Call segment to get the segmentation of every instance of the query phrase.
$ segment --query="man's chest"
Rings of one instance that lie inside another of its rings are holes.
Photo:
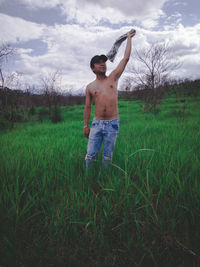
[[[108,97],[114,96],[117,95],[117,88],[115,84],[114,83],[110,83],[106,82],[108,83],[99,84],[95,84],[91,89],[91,93],[93,97],[93,98]]]

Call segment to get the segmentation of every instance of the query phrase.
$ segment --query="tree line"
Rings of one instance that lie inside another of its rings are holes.
[[[152,92],[151,88],[141,88],[138,86],[133,90],[129,90],[129,88],[125,90],[120,92],[120,98],[130,100],[134,99],[136,100],[140,100],[140,106],[143,113],[150,111],[155,114],[159,113],[161,110],[161,106],[164,99],[166,95],[173,95],[175,98],[178,105],[178,112],[182,114],[185,112],[187,102],[187,98],[190,97],[197,98],[200,94],[200,79],[194,80],[184,79],[186,80],[173,80],[166,82],[155,89],[157,90]]]

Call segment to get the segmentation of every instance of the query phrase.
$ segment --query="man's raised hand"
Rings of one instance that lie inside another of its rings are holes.
[[[136,33],[136,31],[137,30],[133,29],[129,32],[128,37],[132,38]]]

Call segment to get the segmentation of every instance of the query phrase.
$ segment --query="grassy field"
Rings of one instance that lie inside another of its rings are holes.
[[[96,168],[86,175],[84,158],[86,153],[87,139],[83,137],[83,118],[84,106],[62,107],[63,122],[54,125],[50,121],[18,124],[12,131],[0,132],[0,242],[1,253],[0,266],[136,266],[200,266],[200,183],[199,179],[200,153],[200,115],[199,102],[200,98],[187,98],[185,114],[180,114],[174,96],[168,96],[161,107],[161,112],[156,115],[142,112],[138,101],[119,101],[120,123],[120,129],[113,156],[113,166],[105,176],[101,170],[101,154],[99,154]]]

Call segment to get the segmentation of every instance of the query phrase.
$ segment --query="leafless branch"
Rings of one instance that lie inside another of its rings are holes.
[[[14,53],[15,49],[8,44],[3,44],[1,45],[0,46],[0,66],[2,65],[3,61],[7,60],[8,56],[12,55]]]

